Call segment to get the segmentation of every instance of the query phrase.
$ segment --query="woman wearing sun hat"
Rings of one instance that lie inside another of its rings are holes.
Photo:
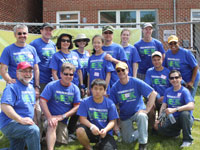
[[[85,49],[85,48],[88,44],[90,41],[90,39],[85,36],[87,35],[83,34],[78,34],[76,38],[73,42],[75,43],[75,46],[79,49],[72,50],[78,54],[80,60],[82,73],[83,77],[83,86],[85,86],[80,88],[85,88],[87,85],[87,71],[86,71],[88,64],[88,60],[90,55],[88,51],[86,50]],[[82,97],[84,96],[82,93]]]
[[[184,81],[186,82],[186,86],[190,91],[190,92],[193,97],[195,96],[198,85],[198,84],[200,77],[198,64],[194,56],[191,51],[183,48],[179,46],[178,39],[178,37],[174,35],[172,35],[168,37],[168,41],[169,47],[170,49],[166,52],[165,61],[165,65],[169,70],[173,70],[175,69],[180,71]]]

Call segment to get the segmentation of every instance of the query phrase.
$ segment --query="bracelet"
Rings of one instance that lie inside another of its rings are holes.
[[[176,112],[179,112],[179,107],[176,107]]]
[[[92,129],[96,126],[92,124],[90,128],[91,132],[92,130]]]
[[[66,114],[63,114],[62,117],[64,120],[66,118]]]

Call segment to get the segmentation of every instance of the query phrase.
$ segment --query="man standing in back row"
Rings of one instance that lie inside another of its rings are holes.
[[[143,33],[143,38],[134,45],[138,51],[139,54],[141,59],[141,62],[139,62],[138,72],[137,77],[142,80],[146,79],[145,78],[146,71],[150,68],[153,67],[152,61],[151,59],[152,53],[156,51],[160,51],[162,53],[162,57],[164,60],[165,55],[165,51],[161,42],[153,38],[152,37],[153,27],[151,23],[145,23],[142,31]]]

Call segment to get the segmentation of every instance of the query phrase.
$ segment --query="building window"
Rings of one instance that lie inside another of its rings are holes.
[[[99,11],[99,23],[108,23],[125,24],[133,23],[150,22],[156,22],[156,11],[154,10],[126,10],[110,11],[102,10],[104,11]],[[122,28],[126,27],[131,28],[140,28],[140,25],[135,26],[125,25],[120,25],[122,26],[117,26],[117,28]]]
[[[62,24],[62,23],[73,24],[80,24],[80,12],[78,11],[73,11],[71,12],[65,11],[61,12],[57,12],[56,18],[57,22],[57,23]],[[75,26],[71,25],[68,26],[64,25],[64,26],[62,25],[58,27],[61,28],[79,28],[79,26]]]

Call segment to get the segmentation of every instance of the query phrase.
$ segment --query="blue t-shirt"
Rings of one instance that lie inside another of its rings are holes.
[[[175,69],[180,71],[183,79],[186,82],[190,82],[192,77],[193,69],[195,67],[198,65],[196,60],[193,54],[188,50],[181,47],[179,47],[179,51],[175,54],[173,54],[171,50],[168,50],[166,53],[164,64],[169,70],[173,70]],[[195,81],[199,80],[200,77],[199,70],[198,71]]]
[[[120,119],[123,120],[129,119],[131,117],[137,112],[140,110],[145,109],[146,109],[146,107],[144,103],[143,98],[142,96],[147,97],[148,97],[153,90],[150,86],[143,81],[139,79],[133,77],[129,77],[129,80],[127,84],[125,85],[121,84],[119,79],[116,83],[115,83],[111,89],[110,95],[110,99],[112,99],[113,100],[115,104],[119,104],[120,112]]]
[[[77,115],[85,117],[93,124],[97,126],[100,130],[106,127],[109,122],[109,121],[114,120],[118,118],[118,113],[115,104],[108,98],[104,97],[103,102],[101,103],[97,103],[94,101],[92,96],[89,97],[84,99],[81,103],[77,112]],[[108,134],[112,135],[112,131],[111,129],[108,133]]]
[[[31,66],[34,67],[34,65],[39,63],[40,61],[40,60],[34,47],[30,45],[26,44],[27,45],[23,47],[19,47],[14,44],[12,44],[8,46],[3,50],[0,60],[0,63],[2,63],[8,66],[8,74],[9,74],[11,78],[16,79],[16,73],[17,65],[21,62],[26,62],[30,63]],[[30,82],[33,83],[33,81]]]
[[[145,78],[145,82],[149,85],[154,88],[154,90],[158,92],[159,96],[164,96],[165,90],[170,86],[169,77],[169,71],[170,73],[169,69],[168,69],[164,67],[162,71],[158,71],[153,67],[147,70]],[[159,98],[158,95],[157,98]]]
[[[11,105],[17,114],[22,117],[29,117],[33,119],[34,113],[34,107],[36,99],[35,91],[32,85],[33,84],[30,84],[27,86],[23,84],[18,80],[16,80],[16,83],[12,84],[7,84],[6,88],[4,90],[1,100],[1,104],[6,104]],[[3,111],[1,111],[0,116],[0,129],[7,125],[8,123],[12,121],[12,119],[7,116]]]
[[[64,52],[58,51],[60,52],[57,52],[53,55],[50,63],[49,68],[56,70],[57,70],[57,75],[59,79],[61,78],[60,75],[62,64],[67,62],[72,64],[76,67],[76,71],[75,71],[73,80],[72,82],[78,86],[79,84],[79,79],[78,75],[77,70],[81,69],[81,66],[78,54],[72,51],[71,50],[69,54],[62,53]]]
[[[127,62],[126,54],[122,46],[118,44],[114,43],[112,43],[112,44],[108,46],[104,46],[102,47],[103,51],[107,52],[109,54],[114,58],[121,61]],[[111,76],[111,80],[110,84],[111,86],[119,79],[115,70],[114,72],[112,72]],[[115,68],[115,64],[113,63],[112,63],[114,68]]]
[[[189,91],[189,90],[182,86],[178,91],[174,91],[173,88],[173,87],[168,88],[165,93],[164,96],[163,103],[166,103],[167,104],[167,108],[174,108],[188,104],[190,102],[194,102],[194,100]],[[180,112],[177,112],[173,113],[174,117],[178,117],[180,114]],[[194,111],[190,111],[191,116],[193,112]]]
[[[83,54],[79,53],[77,49],[72,51],[76,52],[78,55],[80,60],[81,66],[82,70],[81,68],[83,76],[83,80],[87,80],[87,72],[88,60],[90,56],[89,52],[86,50],[85,49]]]
[[[50,61],[52,57],[52,55],[56,52],[56,48],[55,43],[50,40],[48,43],[44,42],[41,38],[37,38],[39,39],[36,39],[29,44],[33,46],[33,48],[34,46],[36,50],[39,57],[41,61],[42,62],[38,63],[40,74],[40,83],[48,83],[53,80],[50,78],[52,77],[52,73],[50,68],[49,67]]]
[[[104,59],[106,58],[104,58],[106,54],[105,52],[99,55],[93,55],[89,58],[88,62],[88,66],[87,70],[89,75],[90,75],[90,84],[91,86],[91,82],[95,79],[99,78],[105,80],[106,78],[107,73],[109,72],[113,72],[114,70],[112,63]],[[110,83],[107,88],[107,93],[109,96],[110,92]]]
[[[160,51],[163,55],[165,52],[165,51],[161,42],[153,38],[152,37],[152,41],[150,42],[144,42],[143,39],[142,39],[136,43],[135,43],[134,47],[135,46],[140,56],[141,60],[141,62],[139,62],[138,73],[142,74],[146,74],[146,72],[149,68],[153,67],[152,61],[151,58],[152,53],[156,51]]]
[[[129,76],[133,76],[133,63],[137,63],[142,61],[141,60],[136,48],[133,46],[129,44],[127,47],[124,47],[125,52],[128,60],[128,64],[127,62],[129,69]]]
[[[73,104],[80,103],[80,91],[78,87],[75,84],[71,83],[71,85],[67,87],[63,86],[60,82],[60,80],[56,80],[49,83],[47,85],[44,89],[42,93],[41,92],[41,97],[47,100],[48,102],[47,101],[48,108],[51,114],[54,115],[61,115],[67,112],[73,108]],[[65,123],[67,123],[68,118],[67,118],[62,121]]]

